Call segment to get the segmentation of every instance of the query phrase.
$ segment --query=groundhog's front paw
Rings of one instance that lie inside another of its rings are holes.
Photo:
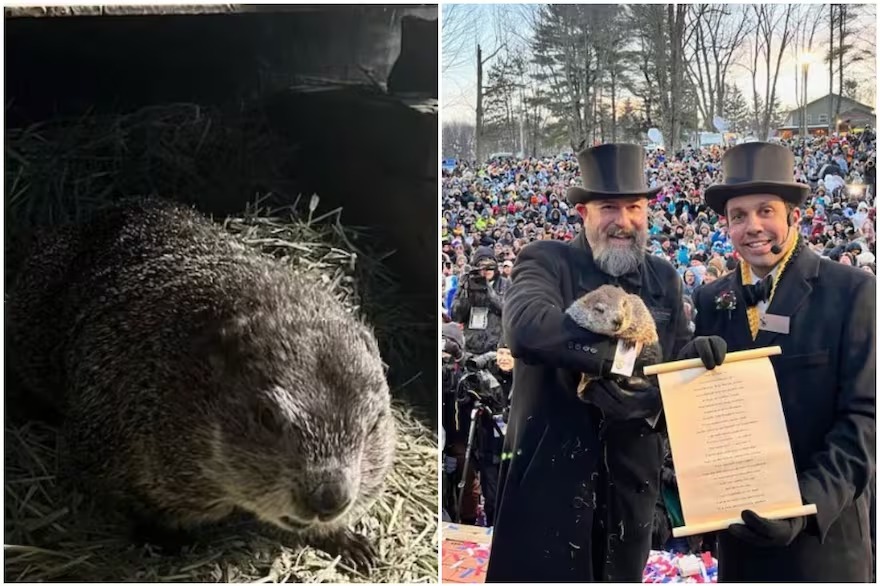
[[[332,555],[339,555],[352,562],[358,571],[369,571],[375,564],[378,559],[378,552],[372,541],[366,537],[350,530],[344,529],[333,535],[322,539],[317,545],[321,549]]]

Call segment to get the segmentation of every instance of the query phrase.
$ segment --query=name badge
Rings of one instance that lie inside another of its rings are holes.
[[[468,327],[475,330],[486,330],[488,323],[488,308],[482,307],[472,307]]]
[[[790,318],[786,316],[781,316],[767,313],[760,318],[759,327],[760,330],[783,334],[789,334]]]
[[[617,347],[611,373],[618,374],[622,376],[628,377],[632,376],[636,360],[642,348],[642,343],[637,343],[633,346],[629,346],[622,340],[618,340]]]

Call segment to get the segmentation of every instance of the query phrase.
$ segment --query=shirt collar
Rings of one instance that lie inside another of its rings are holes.
[[[756,284],[763,280],[762,278],[757,276],[754,271],[753,267],[750,264],[749,269],[751,280],[751,284]],[[776,263],[778,264],[770,271],[769,275],[772,276],[774,281],[776,280],[776,277],[779,271],[780,263]]]

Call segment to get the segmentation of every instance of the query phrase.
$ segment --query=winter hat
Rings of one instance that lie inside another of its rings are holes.
[[[472,266],[478,266],[481,261],[488,260],[495,260],[495,254],[493,249],[486,245],[484,245],[477,248],[472,257],[471,262]]]
[[[864,251],[856,257],[859,266],[870,265],[874,263],[876,259],[874,254],[869,251]]]
[[[444,352],[448,353],[458,360],[463,356],[462,349],[464,346],[464,335],[459,325],[453,322],[445,323],[442,327],[442,335],[444,342]]]

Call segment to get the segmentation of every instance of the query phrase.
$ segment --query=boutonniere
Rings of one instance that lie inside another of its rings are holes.
[[[729,290],[721,293],[715,297],[716,309],[721,310],[727,310],[730,318],[732,316],[732,312],[736,307],[736,297],[733,290]]]

